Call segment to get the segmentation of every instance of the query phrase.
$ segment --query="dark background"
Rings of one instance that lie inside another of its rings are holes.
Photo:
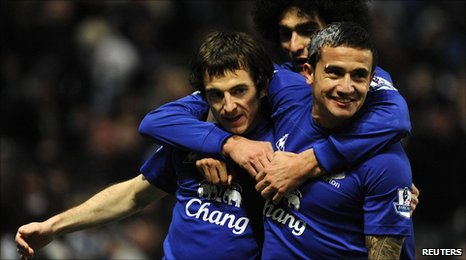
[[[1,129],[0,142],[1,212],[1,259],[17,259],[14,238],[18,226],[33,221],[41,221],[83,201],[96,192],[112,183],[131,178],[139,173],[139,166],[154,147],[138,134],[137,127],[145,113],[162,104],[193,92],[187,81],[187,64],[201,38],[211,29],[226,28],[254,33],[250,15],[251,1],[181,0],[173,1],[18,1],[1,1]],[[465,95],[465,7],[464,1],[373,1],[371,5],[373,26],[380,54],[380,66],[390,72],[396,86],[408,102],[414,134],[403,141],[411,161],[414,181],[421,191],[421,201],[414,215],[418,256],[421,248],[461,248],[465,249],[465,184],[466,166],[465,136],[466,128]],[[127,259],[160,258],[162,243],[170,217],[173,199],[169,198],[152,205],[136,216],[99,228],[74,233],[58,239],[40,252],[36,259],[85,258],[89,259],[112,258]]]

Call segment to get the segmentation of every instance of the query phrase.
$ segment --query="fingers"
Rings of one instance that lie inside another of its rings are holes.
[[[272,200],[274,204],[278,204],[281,199],[283,196],[283,194],[282,194],[277,191],[273,197]]]
[[[416,196],[414,197],[418,197],[420,196],[420,192],[418,188],[414,185],[414,182],[412,185],[412,195]]]
[[[274,154],[273,149],[271,144],[267,142],[263,144],[267,147],[261,151],[262,152],[256,154],[253,156],[251,156],[243,166],[249,173],[253,178],[260,172],[262,171],[272,162]]]
[[[264,180],[260,180],[255,186],[256,191],[260,192],[261,194],[262,192],[265,188],[269,186],[270,183],[269,183]],[[261,173],[256,176],[256,177],[261,175],[263,173]]]
[[[275,196],[277,192],[273,187],[269,185],[270,186],[265,187],[261,192],[261,196],[265,199],[273,199]]]
[[[15,239],[17,244],[17,252],[19,255],[21,259],[28,259],[33,257],[34,255],[34,250],[30,247],[29,246],[20,233],[21,232],[18,232]]]
[[[411,199],[410,210],[411,216],[412,216],[419,202],[420,191],[419,190],[413,183],[412,185],[412,195]]]
[[[256,182],[259,182],[263,180],[265,176],[265,173],[262,171],[261,171],[255,176]]]
[[[227,169],[226,164],[222,161],[210,158],[205,158],[200,160],[196,161],[196,166],[198,170],[202,173],[207,182],[215,184],[227,185],[231,183],[233,176],[229,175]]]
[[[410,212],[411,216],[412,216],[416,208],[418,203],[419,203],[419,201],[417,197],[412,197],[410,207]]]
[[[259,172],[260,171],[257,171],[255,167],[251,164],[247,164],[249,165],[245,165],[244,168],[250,175],[251,177],[255,178],[256,176]]]
[[[17,248],[17,252],[20,257],[20,259],[29,259],[33,258],[33,253],[28,253],[30,252],[26,251],[22,248]]]
[[[272,198],[273,201],[278,203],[282,196],[275,188],[270,185],[270,183],[265,180],[263,180],[264,176],[265,176],[262,171],[256,176],[257,178],[255,179],[262,179],[257,183],[255,187],[257,191],[261,193],[261,195],[264,199],[268,199]]]

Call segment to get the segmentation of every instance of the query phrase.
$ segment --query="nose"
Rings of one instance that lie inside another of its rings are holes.
[[[228,113],[232,113],[237,107],[233,97],[228,93],[226,93],[224,97],[224,105],[223,107],[225,112]]]
[[[305,49],[307,47],[306,40],[296,32],[294,31],[293,31],[291,36],[290,43],[290,52],[295,53],[301,54]]]
[[[348,94],[353,92],[354,90],[353,86],[353,82],[350,75],[349,74],[345,74],[345,75],[341,80],[341,84],[339,84],[340,88],[339,86],[338,90],[341,94],[342,93]]]

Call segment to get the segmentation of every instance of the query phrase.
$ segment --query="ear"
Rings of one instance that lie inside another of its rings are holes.
[[[375,74],[375,69],[373,69],[370,77],[371,80],[371,82],[374,77],[376,73]]]
[[[260,91],[259,95],[259,99],[260,99],[264,97],[268,94],[268,85],[269,83],[267,82],[266,86]]]
[[[310,85],[312,85],[312,84],[314,80],[314,71],[310,64],[309,63],[305,63],[303,66],[302,73],[303,71],[303,75],[306,79],[306,83]]]

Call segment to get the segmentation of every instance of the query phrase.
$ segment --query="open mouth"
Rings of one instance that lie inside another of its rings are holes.
[[[239,116],[231,117],[224,117],[225,120],[231,123],[233,123],[241,119],[242,115],[237,115]]]

